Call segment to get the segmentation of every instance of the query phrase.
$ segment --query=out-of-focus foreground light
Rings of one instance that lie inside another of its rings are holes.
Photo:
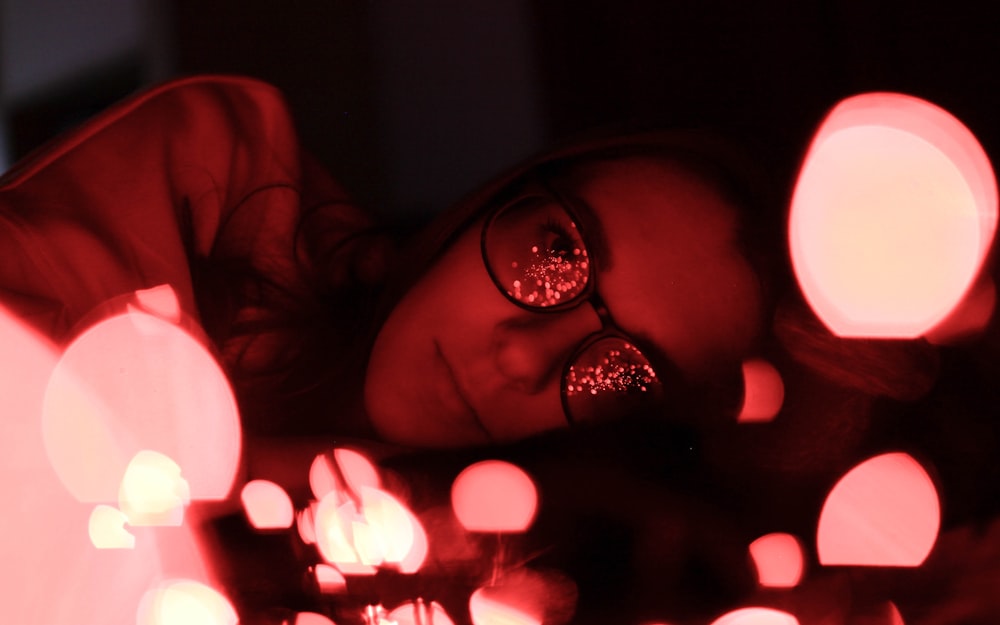
[[[382,485],[378,471],[370,460],[360,452],[346,448],[335,448],[331,454],[324,453],[316,456],[311,464],[309,476],[310,489],[317,500],[321,500],[325,495],[334,490],[352,492],[356,497],[363,486],[379,489]]]
[[[972,284],[992,243],[997,221],[997,186],[988,158],[971,132],[951,114],[921,99],[896,93],[869,93],[845,99],[830,112],[817,131],[799,173],[790,208],[789,239],[795,273],[804,294],[814,311],[837,336],[911,338],[924,334],[948,316]]]
[[[328,492],[315,508],[312,524],[317,546],[324,559],[346,575],[374,575],[378,566],[389,565],[404,573],[414,573],[419,569],[427,555],[428,543],[426,533],[416,516],[402,503],[390,494],[380,489],[362,485],[358,502],[335,490]],[[306,531],[300,516],[300,533]]]
[[[451,495],[453,509],[460,523],[469,531],[488,532],[521,532],[526,530],[533,521],[537,510],[538,498],[536,487],[530,477],[516,465],[496,460],[488,460],[473,464],[462,471],[453,483]]]
[[[334,458],[346,482],[346,487],[359,494],[364,486],[378,490],[383,486],[377,469],[368,457],[358,451],[347,448],[336,448],[333,452]]]
[[[361,488],[362,512],[366,526],[370,529],[372,542],[379,555],[380,560],[390,564],[408,563],[404,572],[414,573],[419,568],[427,554],[427,540],[421,525],[410,510],[397,499],[385,491],[365,486]]]
[[[893,602],[889,601],[886,606],[886,610],[889,618],[889,625],[906,625],[897,607]]]
[[[472,620],[477,625],[564,625],[571,621],[576,611],[578,596],[577,585],[569,578],[553,570],[538,571],[525,567],[517,567],[503,571],[491,584],[480,587],[470,596],[469,609]]]
[[[140,450],[129,463],[120,484],[118,497],[119,507],[126,516],[130,525],[137,526],[177,526],[182,523],[185,508],[190,502],[190,488],[178,464],[164,454],[149,450]]]
[[[804,557],[802,547],[797,538],[789,534],[783,533],[772,533],[760,537],[752,542],[749,548],[750,555],[757,571],[758,583],[765,587],[773,587],[790,588],[796,586],[802,578],[804,567]]]
[[[469,607],[470,615],[474,625],[542,625],[542,616],[512,605],[508,602],[511,597],[499,597],[491,596],[491,587],[485,587],[477,590],[470,596]]]
[[[319,502],[314,501],[307,507],[301,510],[296,513],[296,526],[300,538],[306,544],[315,544],[317,541],[315,522],[316,512],[318,508]]]
[[[398,625],[454,625],[453,621],[442,606],[435,601],[428,604],[423,601],[419,600],[412,602],[407,602],[392,610],[387,617],[389,621]]]
[[[0,499],[6,512],[0,527],[0,621],[12,623],[71,623],[82,625],[136,622],[137,611],[148,590],[163,578],[210,579],[192,531],[184,525],[162,532],[146,528],[133,532],[126,528],[165,519],[142,518],[145,513],[160,512],[175,520],[189,493],[172,450],[152,452],[146,421],[157,417],[160,403],[168,413],[187,404],[175,404],[170,395],[144,398],[154,407],[109,420],[116,396],[105,402],[101,388],[88,386],[92,371],[75,358],[79,355],[62,356],[47,340],[0,306],[0,395],[4,402],[4,417],[0,422]],[[151,390],[131,362],[110,362],[116,347],[99,341],[87,347],[97,368],[116,369],[123,387],[121,394]],[[134,310],[135,332],[158,331],[162,326],[174,323]],[[207,460],[224,465],[228,448],[239,449],[239,430],[220,447],[211,449]],[[148,368],[171,368],[178,362],[177,353],[145,354]],[[168,315],[176,314],[170,300],[145,294],[136,307],[155,306]],[[232,478],[232,467],[218,466],[215,471],[228,474],[218,482],[224,495]],[[201,356],[184,359],[185,347],[179,346],[181,363],[201,363]],[[64,412],[53,413],[58,396],[62,384]],[[180,418],[211,421],[194,413]],[[115,453],[113,468],[103,453]],[[150,485],[163,487],[158,494],[146,490]],[[205,372],[188,370],[189,377]],[[84,349],[77,342],[70,349]],[[85,400],[77,405],[72,397]],[[180,443],[180,435],[169,438]]]
[[[51,464],[64,485],[79,501],[97,503],[117,500],[120,488],[129,488],[122,481],[134,457],[143,449],[158,452],[182,468],[193,499],[220,499],[226,497],[235,478],[241,445],[241,431],[235,400],[227,380],[213,356],[192,336],[175,323],[130,306],[128,311],[100,321],[83,331],[62,354],[49,380],[42,408],[42,431]],[[153,478],[146,465],[138,472]],[[139,491],[129,491],[126,500],[140,495]]]
[[[71,623],[82,625],[134,622],[140,599],[152,583],[164,575],[202,576],[207,575],[191,534],[184,526],[162,536],[143,533],[133,537],[124,529],[123,512],[107,504],[116,500],[120,473],[111,483],[106,501],[97,506],[81,504],[66,488],[50,464],[42,433],[42,407],[50,375],[58,363],[58,351],[43,337],[0,306],[0,397],[5,411],[0,422],[0,501],[5,511],[0,528],[0,621],[7,623]]]
[[[925,335],[926,340],[933,344],[950,344],[963,341],[982,333],[988,326],[995,312],[997,300],[996,286],[990,276],[982,275],[977,282],[948,317]]]
[[[325,616],[314,612],[301,612],[296,614],[295,619],[288,625],[336,625],[332,620]]]
[[[237,614],[228,600],[221,594],[207,585],[190,580],[171,580],[146,593],[138,609],[136,621],[137,625],[236,625],[238,621]]]
[[[120,510],[111,506],[99,504],[92,510],[88,526],[88,531],[92,544],[99,549],[133,549],[135,545],[135,536],[129,533],[125,528],[129,518]]]
[[[817,535],[817,547],[820,564],[828,565],[895,566],[919,566],[928,556],[936,541],[940,524],[940,506],[937,492],[929,475],[915,459],[904,453],[888,453],[869,459],[855,467],[839,480],[825,501],[819,520]]]
[[[720,617],[711,623],[711,625],[799,625],[798,621],[793,615],[775,609],[760,607],[749,607],[732,611]]]
[[[738,416],[738,421],[742,423],[765,422],[773,420],[780,410],[784,400],[784,385],[780,375],[773,365],[763,359],[755,358],[744,361],[742,365],[744,388],[744,396],[742,406]]]
[[[346,579],[337,569],[332,566],[321,563],[314,566],[312,571],[314,579],[320,592],[324,594],[336,594],[346,592]]]
[[[314,518],[316,545],[325,561],[336,566],[344,575],[374,575],[377,571],[374,566],[381,562],[364,561],[361,557],[367,555],[364,545],[360,551],[355,546],[355,530],[363,525],[363,519],[353,501],[342,501],[336,491],[331,491],[318,504]],[[358,532],[361,540],[366,539],[367,535],[363,530]]]
[[[289,496],[280,486],[271,481],[258,479],[246,483],[241,492],[241,502],[248,520],[253,527],[258,530],[277,529],[285,529],[291,527],[294,517],[293,505]]]

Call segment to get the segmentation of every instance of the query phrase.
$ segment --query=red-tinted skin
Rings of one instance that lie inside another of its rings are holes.
[[[601,328],[593,307],[587,304],[554,314],[539,314],[514,305],[493,283],[481,259],[481,219],[465,230],[397,305],[378,334],[366,376],[364,404],[377,431],[388,440],[419,446],[451,446],[515,440],[567,425],[560,401],[560,375],[570,354],[588,336]],[[608,243],[607,258],[595,258],[597,289],[617,324],[631,336],[660,351],[690,380],[704,379],[721,361],[737,359],[755,336],[762,304],[756,276],[737,245],[737,209],[707,182],[676,164],[644,156],[587,164],[574,174],[573,194],[592,208]]]

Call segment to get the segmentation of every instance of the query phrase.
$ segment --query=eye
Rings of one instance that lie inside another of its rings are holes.
[[[556,257],[567,260],[586,255],[586,250],[577,230],[576,224],[571,221],[558,221],[550,217],[539,227],[539,237],[538,254]]]
[[[590,262],[585,244],[572,216],[558,203],[538,198],[533,201],[519,203],[500,212],[487,228],[484,239],[485,252],[492,276],[507,296],[521,304],[534,307],[548,307],[566,303],[584,291],[590,277]]]

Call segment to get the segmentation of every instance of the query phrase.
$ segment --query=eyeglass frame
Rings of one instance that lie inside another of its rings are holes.
[[[567,386],[569,372],[583,353],[597,342],[609,338],[616,338],[636,348],[649,364],[666,397],[668,386],[667,373],[676,373],[676,367],[654,350],[644,349],[642,341],[637,341],[618,326],[603,299],[597,291],[597,271],[594,259],[589,256],[592,247],[588,235],[581,228],[581,221],[576,210],[572,208],[574,204],[565,194],[559,192],[547,180],[540,179],[533,181],[538,190],[521,191],[511,200],[501,203],[488,213],[483,225],[480,238],[481,253],[484,266],[491,280],[503,296],[513,304],[532,313],[553,314],[575,309],[585,304],[591,304],[601,324],[601,328],[585,337],[573,350],[563,367],[560,383],[560,398],[564,416],[570,427],[578,425],[569,408]],[[504,212],[532,199],[555,202],[569,217],[579,233],[589,258],[587,283],[581,291],[569,299],[550,306],[534,306],[518,300],[507,290],[494,270],[488,252],[487,241],[490,228]]]

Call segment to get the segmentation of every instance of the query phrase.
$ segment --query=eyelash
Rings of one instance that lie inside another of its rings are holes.
[[[550,234],[569,242],[571,249],[575,248],[584,249],[585,247],[583,243],[575,232],[571,232],[569,228],[564,224],[552,218],[548,218],[541,226],[541,232],[544,234]]]

